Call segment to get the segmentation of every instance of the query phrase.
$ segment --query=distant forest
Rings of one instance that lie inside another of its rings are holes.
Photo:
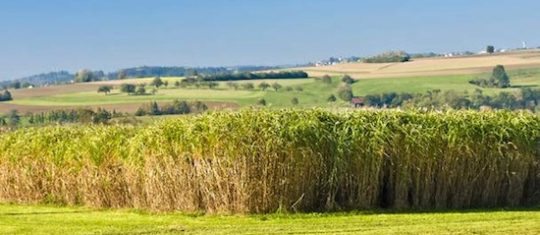
[[[303,71],[279,71],[281,72],[258,73],[243,72],[241,73],[227,73],[212,75],[208,75],[202,76],[202,80],[207,81],[226,81],[245,80],[268,79],[278,79],[301,78],[308,78],[308,74]]]
[[[11,88],[15,89],[24,88],[31,86],[36,86],[51,85],[68,83],[74,79],[74,75],[66,71],[60,71],[56,72],[52,72],[39,74],[26,77],[14,80],[0,81],[0,87],[7,88]]]
[[[223,67],[173,67],[149,66],[141,66],[143,67],[138,67],[122,69],[116,72],[110,73],[106,76],[110,79],[108,80],[113,80],[123,76],[135,78],[140,77],[160,77],[183,76],[204,75],[208,76],[220,74],[228,74],[240,72],[247,72],[254,71],[276,69],[280,67],[274,66],[245,66]]]
[[[278,66],[243,66],[221,67],[185,67],[175,66],[171,67],[157,66],[142,66],[140,67],[127,68],[112,72],[106,73],[102,71],[98,71],[80,70],[86,73],[90,73],[89,78],[91,80],[114,80],[128,78],[171,76],[190,76],[197,75],[208,76],[223,75],[237,73],[243,73],[263,70],[278,69]],[[33,86],[45,86],[70,83],[76,79],[77,74],[73,74],[66,71],[60,71],[56,72],[52,72],[39,74],[12,80],[0,81],[0,88],[7,88],[14,89],[25,88]]]

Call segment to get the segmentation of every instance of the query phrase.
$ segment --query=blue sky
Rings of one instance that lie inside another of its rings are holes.
[[[185,1],[177,0],[89,0],[80,1],[65,0],[1,0],[0,5],[0,80],[62,69],[73,71],[83,68],[98,69],[110,71],[120,68],[144,65],[215,66],[226,65],[267,65],[303,63],[332,56],[369,55],[388,50],[401,49],[410,52],[443,52],[469,50],[476,51],[482,50],[488,43],[500,48],[519,47],[524,40],[531,46],[540,46],[540,1],[466,0],[439,1],[417,0],[376,1],[334,0],[323,1],[313,0],[200,0]]]

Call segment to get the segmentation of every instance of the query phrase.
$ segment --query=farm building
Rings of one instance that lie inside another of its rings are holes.
[[[364,100],[364,98],[360,97],[353,97],[351,100],[351,105],[356,108],[357,107],[363,107],[365,105]]]

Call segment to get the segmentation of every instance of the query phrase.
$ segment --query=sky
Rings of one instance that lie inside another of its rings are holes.
[[[529,46],[540,47],[540,0],[460,0],[444,1],[422,0],[379,0],[375,1],[341,0],[148,0],[86,0],[82,1],[64,0],[0,0],[0,80],[11,79],[43,72],[63,70],[74,71],[84,68],[97,70],[112,71],[122,68],[146,65],[179,66],[279,65],[304,63],[334,56],[367,56],[390,50],[404,50],[408,52],[424,52],[481,51],[490,43],[497,48],[517,48],[525,41]]]

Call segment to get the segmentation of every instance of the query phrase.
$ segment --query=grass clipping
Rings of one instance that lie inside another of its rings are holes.
[[[48,203],[102,207],[142,208],[151,210],[220,213],[262,213],[280,211],[336,211],[377,208],[409,209],[430,209],[540,205],[540,118],[534,114],[522,112],[479,112],[459,111],[443,112],[359,111],[338,113],[321,110],[294,110],[264,111],[246,110],[240,112],[214,113],[163,121],[147,126],[58,126],[24,129],[0,134],[0,201],[23,203]]]

